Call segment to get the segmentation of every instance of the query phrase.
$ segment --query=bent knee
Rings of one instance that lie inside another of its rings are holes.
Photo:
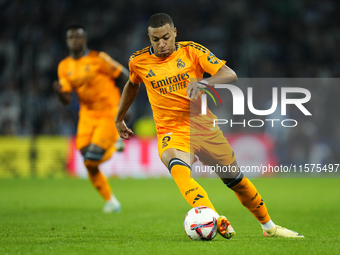
[[[84,163],[85,166],[88,171],[92,176],[97,174],[99,170],[98,165],[99,167],[99,161],[85,160]]]
[[[105,152],[99,152],[87,151],[84,155],[84,164],[88,170],[92,175],[97,173],[98,171],[98,166],[103,162],[101,161],[103,157]]]

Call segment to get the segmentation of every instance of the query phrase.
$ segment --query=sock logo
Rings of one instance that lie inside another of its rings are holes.
[[[261,200],[261,204],[260,202],[259,206],[256,207],[257,209],[260,208],[264,203],[262,198]]]
[[[194,203],[200,199],[200,198],[204,198],[205,197],[199,194],[198,193],[194,200],[193,204],[196,204]]]
[[[184,195],[187,195],[191,192],[195,191],[199,188],[197,187],[190,189],[184,193],[186,194]]]
[[[258,196],[258,192],[256,192],[255,196],[250,199],[253,200]],[[262,201],[263,201],[263,200],[262,199]]]

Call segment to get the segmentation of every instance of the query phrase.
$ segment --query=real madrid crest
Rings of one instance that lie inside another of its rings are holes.
[[[183,69],[185,67],[185,63],[181,60],[183,59],[178,59],[177,62],[177,66],[179,69]]]

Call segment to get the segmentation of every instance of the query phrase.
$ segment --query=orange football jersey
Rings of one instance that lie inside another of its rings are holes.
[[[186,91],[188,83],[202,79],[204,72],[214,75],[226,62],[217,58],[206,48],[199,44],[190,41],[188,42],[177,42],[175,50],[169,57],[164,58],[156,57],[151,46],[136,52],[131,56],[129,61],[130,79],[133,83],[139,83],[144,82],[153,112],[158,134],[170,132],[190,133],[190,118],[197,123],[204,125],[204,123],[211,125],[211,120],[214,115],[208,110],[206,115],[200,115],[200,106],[195,106],[195,114],[190,113],[190,104],[201,104],[200,96],[197,100],[188,99]]]
[[[124,66],[113,60],[110,56],[103,52],[99,52],[90,50],[83,57],[76,59],[68,57],[61,61],[58,67],[58,71],[59,83],[61,84],[63,92],[70,92],[74,89],[78,96],[80,104],[80,111],[79,115],[94,115],[98,114],[102,115],[106,113],[110,114],[114,111],[116,113],[120,97],[119,89],[115,85],[114,79],[118,78]]]

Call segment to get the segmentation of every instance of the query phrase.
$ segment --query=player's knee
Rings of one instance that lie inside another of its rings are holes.
[[[87,169],[91,172],[91,170],[92,168],[95,172],[99,165],[102,161],[101,161],[104,155],[104,152],[97,152],[87,151],[84,155],[84,163]]]
[[[93,168],[98,167],[101,162],[100,161],[96,161],[87,159],[84,161],[84,166],[85,164],[86,168]]]
[[[239,184],[242,180],[244,176],[242,172],[240,170],[237,175],[235,177],[231,178],[222,178],[223,183],[229,188],[233,188],[236,184]]]
[[[169,162],[168,168],[170,173],[171,173],[172,168],[177,165],[183,166],[189,168],[191,171],[191,167],[186,163],[182,160],[178,158],[172,158]]]
[[[97,161],[99,162],[103,158],[105,151],[99,152],[87,151],[84,155],[84,161],[88,160],[93,161]]]
[[[84,162],[84,166],[85,165],[88,172],[91,176],[95,176],[99,171],[99,168],[98,167],[100,163],[99,161],[85,160]]]

